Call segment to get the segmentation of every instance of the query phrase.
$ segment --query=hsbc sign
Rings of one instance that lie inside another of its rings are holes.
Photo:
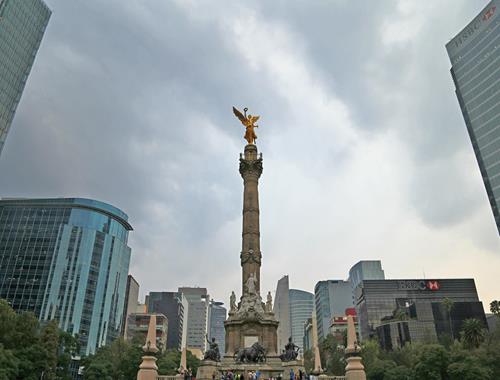
[[[440,290],[440,285],[439,281],[433,280],[398,280],[398,289],[402,290],[406,290],[435,291]]]

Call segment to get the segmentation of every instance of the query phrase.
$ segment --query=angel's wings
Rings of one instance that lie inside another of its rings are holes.
[[[233,106],[233,112],[238,119],[245,125],[245,124],[247,121],[246,117],[237,109]]]

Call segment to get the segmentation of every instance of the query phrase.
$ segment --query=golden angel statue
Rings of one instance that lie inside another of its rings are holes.
[[[233,106],[233,112],[238,118],[245,127],[246,131],[244,137],[249,144],[254,144],[257,137],[255,133],[254,129],[259,126],[253,124],[259,120],[260,116],[253,116],[249,114],[246,114],[248,108],[244,108],[244,114],[243,114]]]

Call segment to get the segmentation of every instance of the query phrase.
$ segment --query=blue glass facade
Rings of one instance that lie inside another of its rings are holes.
[[[51,14],[50,10],[42,0],[0,0],[0,154],[1,154],[7,135],[33,63]]]
[[[345,308],[353,307],[353,301],[351,287],[349,281],[337,280],[327,280],[323,281],[319,281],[315,287],[315,305],[317,321],[318,339],[320,340],[326,338],[329,332],[330,321],[333,315],[345,315]]]
[[[78,198],[62,198],[58,199],[0,199],[0,298],[6,299],[16,311],[32,311],[41,321],[57,319],[61,328],[73,334],[78,334],[82,345],[81,354],[87,355],[119,336],[123,322],[123,312],[131,250],[127,245],[128,233],[132,228],[125,213],[114,207],[98,201]]]
[[[499,233],[500,231],[500,89],[500,0],[493,0],[458,35],[449,42],[446,46],[452,65],[451,72],[455,85],[458,99],[483,179]]]
[[[289,289],[289,308],[290,324],[292,341],[300,347],[300,352],[303,353],[304,331],[304,326],[308,319],[312,318],[312,315],[314,307],[314,296],[312,293],[301,290],[293,289]]]

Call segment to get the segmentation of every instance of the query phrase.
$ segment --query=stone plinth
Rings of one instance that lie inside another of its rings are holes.
[[[219,373],[219,363],[216,362],[211,360],[203,360],[200,364],[197,371],[196,378],[198,380],[212,380],[214,374],[215,374],[215,378],[220,378]]]
[[[225,357],[221,362],[218,369],[222,372],[232,371],[235,374],[245,374],[245,378],[248,379],[248,372],[255,372],[259,370],[261,374],[260,379],[276,378],[283,373],[283,368],[281,360],[276,355],[271,357],[267,357],[266,361],[262,363],[236,363],[233,358]]]
[[[354,357],[348,357],[346,360],[348,364],[347,363],[346,370],[346,380],[366,380],[366,375],[363,364],[361,362],[361,357],[357,356],[352,356]]]
[[[277,329],[279,322],[274,319],[257,319],[253,320],[241,319],[232,319],[230,318],[224,322],[226,335],[225,342],[225,348],[226,356],[233,358],[235,353],[241,348],[249,347],[252,340],[258,341],[266,350],[266,354],[268,357],[277,355]]]
[[[139,370],[137,374],[137,380],[157,380],[158,374],[158,368],[156,364],[157,358],[153,356],[146,355],[142,357],[142,362],[139,367]]]
[[[296,374],[301,370],[305,375],[305,370],[303,362],[303,360],[292,360],[294,361],[283,362],[282,364],[283,370],[283,374],[282,372],[283,379],[289,379],[290,377],[290,370],[294,370],[292,371]]]

